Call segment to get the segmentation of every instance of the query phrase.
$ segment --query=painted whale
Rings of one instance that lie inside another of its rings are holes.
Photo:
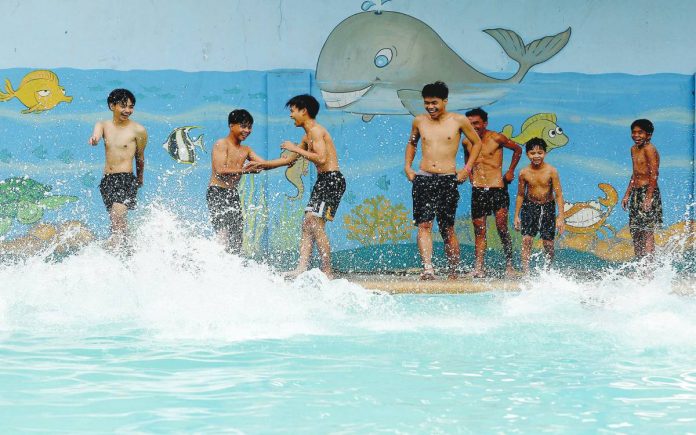
[[[558,34],[541,38],[526,45],[514,31],[503,29],[483,30],[494,38],[508,55],[519,64],[519,69],[513,76],[505,80],[497,79],[477,71],[452,50],[435,31],[422,21],[402,13],[384,11],[380,13],[362,12],[349,17],[336,26],[324,43],[317,63],[316,78],[327,108],[363,115],[363,120],[368,121],[376,114],[401,115],[423,113],[421,91],[424,84],[442,80],[449,85],[448,109],[462,110],[491,104],[504,96],[510,89],[511,84],[519,83],[531,67],[546,61],[563,49],[569,40],[571,32],[570,28]]]

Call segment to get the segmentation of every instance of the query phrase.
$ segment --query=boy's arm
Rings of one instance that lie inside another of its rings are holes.
[[[472,169],[480,153],[482,146],[481,140],[466,116],[460,115],[460,128],[470,143],[472,144],[468,159],[466,161],[465,167],[457,173],[457,180],[461,182],[465,181],[467,177],[471,175]]]
[[[522,150],[521,146],[505,136],[501,134],[498,134],[498,140],[501,145],[506,148],[513,150],[513,154],[510,165],[507,172],[503,175],[503,181],[506,183],[511,183],[514,179],[514,172],[517,165],[518,164],[522,154]]]
[[[642,205],[643,211],[647,211],[651,208],[654,192],[657,186],[657,182],[659,174],[659,161],[656,148],[653,146],[645,148],[645,154],[648,168],[649,180],[647,187],[647,191]]]
[[[418,142],[420,138],[420,134],[415,119],[414,119],[408,141],[407,142],[405,153],[405,159],[404,170],[408,180],[412,182],[414,180],[416,173],[412,167],[413,162],[415,158],[417,147]]]
[[[289,141],[286,141],[281,144],[281,148],[292,152],[297,154],[296,155],[295,159],[301,156],[305,158],[319,166],[325,164],[328,158],[328,155],[325,142],[323,138],[323,130],[320,128],[312,128],[307,135],[307,140],[312,143],[312,151],[309,151],[306,146],[299,146]]]
[[[622,207],[625,211],[627,208],[629,199],[634,183],[634,174],[632,171],[632,174],[628,184],[627,189],[624,196],[622,200]],[[631,151],[631,156],[633,160],[633,154],[633,148]]]
[[[96,123],[95,124],[92,135],[88,140],[88,144],[92,145],[93,146],[97,145],[103,136],[103,126],[101,121],[100,121]]]
[[[259,157],[260,160],[254,160],[245,167],[250,171],[254,171],[268,169],[272,169],[277,168],[283,166],[290,166],[300,157],[299,154],[291,152],[292,153],[287,153],[276,159],[268,160],[264,160]]]
[[[520,212],[524,197],[526,185],[526,181],[524,180],[523,173],[521,172],[518,179],[518,189],[516,199],[514,217],[514,227],[517,231],[521,230]]]
[[[147,144],[148,138],[147,132],[145,128],[141,128],[136,135],[136,151],[135,153],[136,171],[137,184],[140,188],[143,184],[144,169],[145,165],[144,151]]]
[[[560,178],[557,170],[555,168],[552,172],[552,182],[554,193],[556,203],[558,212],[557,211],[556,227],[560,236],[563,233],[565,228],[564,205],[562,190],[560,182]]]

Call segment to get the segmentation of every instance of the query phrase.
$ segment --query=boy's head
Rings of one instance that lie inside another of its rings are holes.
[[[483,109],[479,108],[475,108],[466,112],[465,114],[479,136],[482,136],[486,129],[488,124],[488,114]]]
[[[308,94],[304,94],[302,95],[298,95],[294,97],[287,101],[285,107],[290,109],[292,113],[293,108],[298,111],[306,110],[307,114],[311,119],[315,119],[319,111],[320,106],[317,100],[312,96]]]
[[[526,142],[525,147],[526,153],[532,152],[535,148],[539,148],[545,153],[547,149],[547,145],[545,141],[543,139],[536,137],[533,138]]]
[[[647,119],[639,119],[634,121],[631,125],[631,135],[633,140],[636,145],[640,146],[645,144],[649,142],[651,138],[654,131],[654,127],[651,121]]]
[[[245,127],[249,127],[253,126],[254,121],[252,116],[247,110],[243,109],[238,109],[230,112],[228,116],[228,125],[231,126],[234,124],[238,124]]]
[[[428,112],[432,119],[438,118],[445,110],[449,91],[447,86],[444,82],[438,81],[437,82],[425,85],[422,90],[422,94],[425,110]]]
[[[113,106],[118,105],[123,107],[130,106],[134,106],[136,102],[136,98],[132,92],[126,89],[119,88],[112,91],[107,98],[107,103],[110,110],[113,110]]]

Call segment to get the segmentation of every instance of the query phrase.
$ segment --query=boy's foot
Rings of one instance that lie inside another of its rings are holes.
[[[292,280],[296,278],[301,274],[305,272],[305,270],[293,270],[291,271],[283,272],[281,275],[287,280]]]
[[[434,270],[432,266],[426,266],[420,275],[420,280],[434,280],[435,278],[435,274]]]
[[[469,275],[473,278],[485,278],[486,276],[486,274],[484,270],[476,270],[476,269]]]

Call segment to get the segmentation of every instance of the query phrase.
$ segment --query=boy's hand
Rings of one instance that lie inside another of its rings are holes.
[[[290,141],[285,141],[280,145],[281,149],[284,149],[292,152],[296,152],[301,149],[295,144]]]
[[[625,210],[627,210],[629,198],[628,196],[624,196],[624,198],[622,200],[622,208]]]
[[[404,170],[408,180],[411,182],[415,179],[416,173],[412,168],[408,167],[407,166]]]
[[[89,138],[88,143],[89,144],[93,146],[97,145],[98,144],[100,139],[98,136],[94,135]]]
[[[264,162],[248,162],[244,167],[245,172],[254,173],[258,173],[265,169]]]
[[[138,189],[142,187],[144,183],[143,184],[143,180],[142,178],[138,178],[137,181],[137,187]]]
[[[556,226],[558,233],[559,237],[564,232],[565,228],[565,220],[564,216],[558,216],[556,219]]]
[[[469,172],[468,172],[466,167],[456,173],[456,178],[458,183],[460,184],[464,183],[467,179],[469,175]]]
[[[504,183],[507,184],[511,183],[514,179],[514,171],[507,171],[504,176],[503,179]]]
[[[520,231],[521,229],[521,220],[519,216],[515,216],[514,221],[514,226],[515,230]]]

